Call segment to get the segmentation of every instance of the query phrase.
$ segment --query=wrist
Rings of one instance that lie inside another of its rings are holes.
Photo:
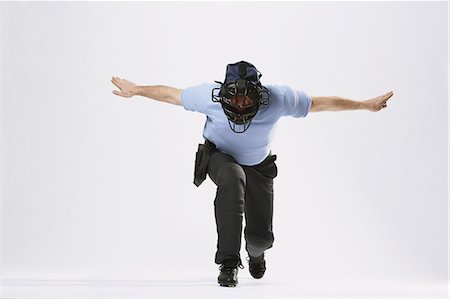
[[[143,87],[145,86],[136,86],[131,90],[133,91],[131,91],[133,95],[136,95],[143,96]]]
[[[361,101],[359,107],[360,110],[370,110],[369,107],[368,103],[365,101]]]

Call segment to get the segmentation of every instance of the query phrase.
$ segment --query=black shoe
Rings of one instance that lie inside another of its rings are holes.
[[[250,273],[254,278],[259,279],[263,277],[265,273],[266,268],[265,263],[264,254],[260,255],[262,256],[256,257],[249,256],[248,260]]]
[[[220,286],[229,287],[235,287],[238,283],[237,275],[238,271],[238,267],[242,268],[244,267],[240,264],[236,265],[228,265],[222,264],[219,269],[220,273],[218,277],[218,282]]]

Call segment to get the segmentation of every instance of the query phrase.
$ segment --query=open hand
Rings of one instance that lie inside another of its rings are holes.
[[[393,92],[391,91],[381,96],[364,101],[363,102],[366,107],[367,110],[374,112],[380,111],[382,109],[387,107],[387,101],[393,96]]]
[[[137,85],[130,81],[116,77],[112,77],[112,78],[111,82],[118,87],[120,91],[116,90],[113,90],[113,94],[121,96],[127,98],[131,97],[136,94],[137,90]]]

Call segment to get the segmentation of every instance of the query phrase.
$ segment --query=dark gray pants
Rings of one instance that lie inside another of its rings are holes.
[[[240,255],[243,214],[245,214],[245,224],[244,235],[246,243],[246,250],[250,256],[260,256],[266,249],[271,248],[274,240],[272,228],[273,208],[273,179],[277,174],[277,168],[275,163],[276,155],[270,155],[260,164],[253,166],[244,166],[239,164],[229,155],[216,151],[211,157],[208,168],[208,174],[217,187],[216,197],[214,202],[216,223],[218,236],[217,249],[215,260],[217,264],[236,264],[241,262]]]

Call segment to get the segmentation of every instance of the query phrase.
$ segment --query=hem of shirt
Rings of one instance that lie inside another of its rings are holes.
[[[185,89],[182,90],[184,91],[182,91],[180,96],[181,106],[186,110],[188,110],[185,105],[184,102],[184,98],[183,100]]]
[[[312,106],[312,99],[310,95],[307,95],[309,100],[308,108],[306,114],[302,117],[306,117],[309,113]]]

